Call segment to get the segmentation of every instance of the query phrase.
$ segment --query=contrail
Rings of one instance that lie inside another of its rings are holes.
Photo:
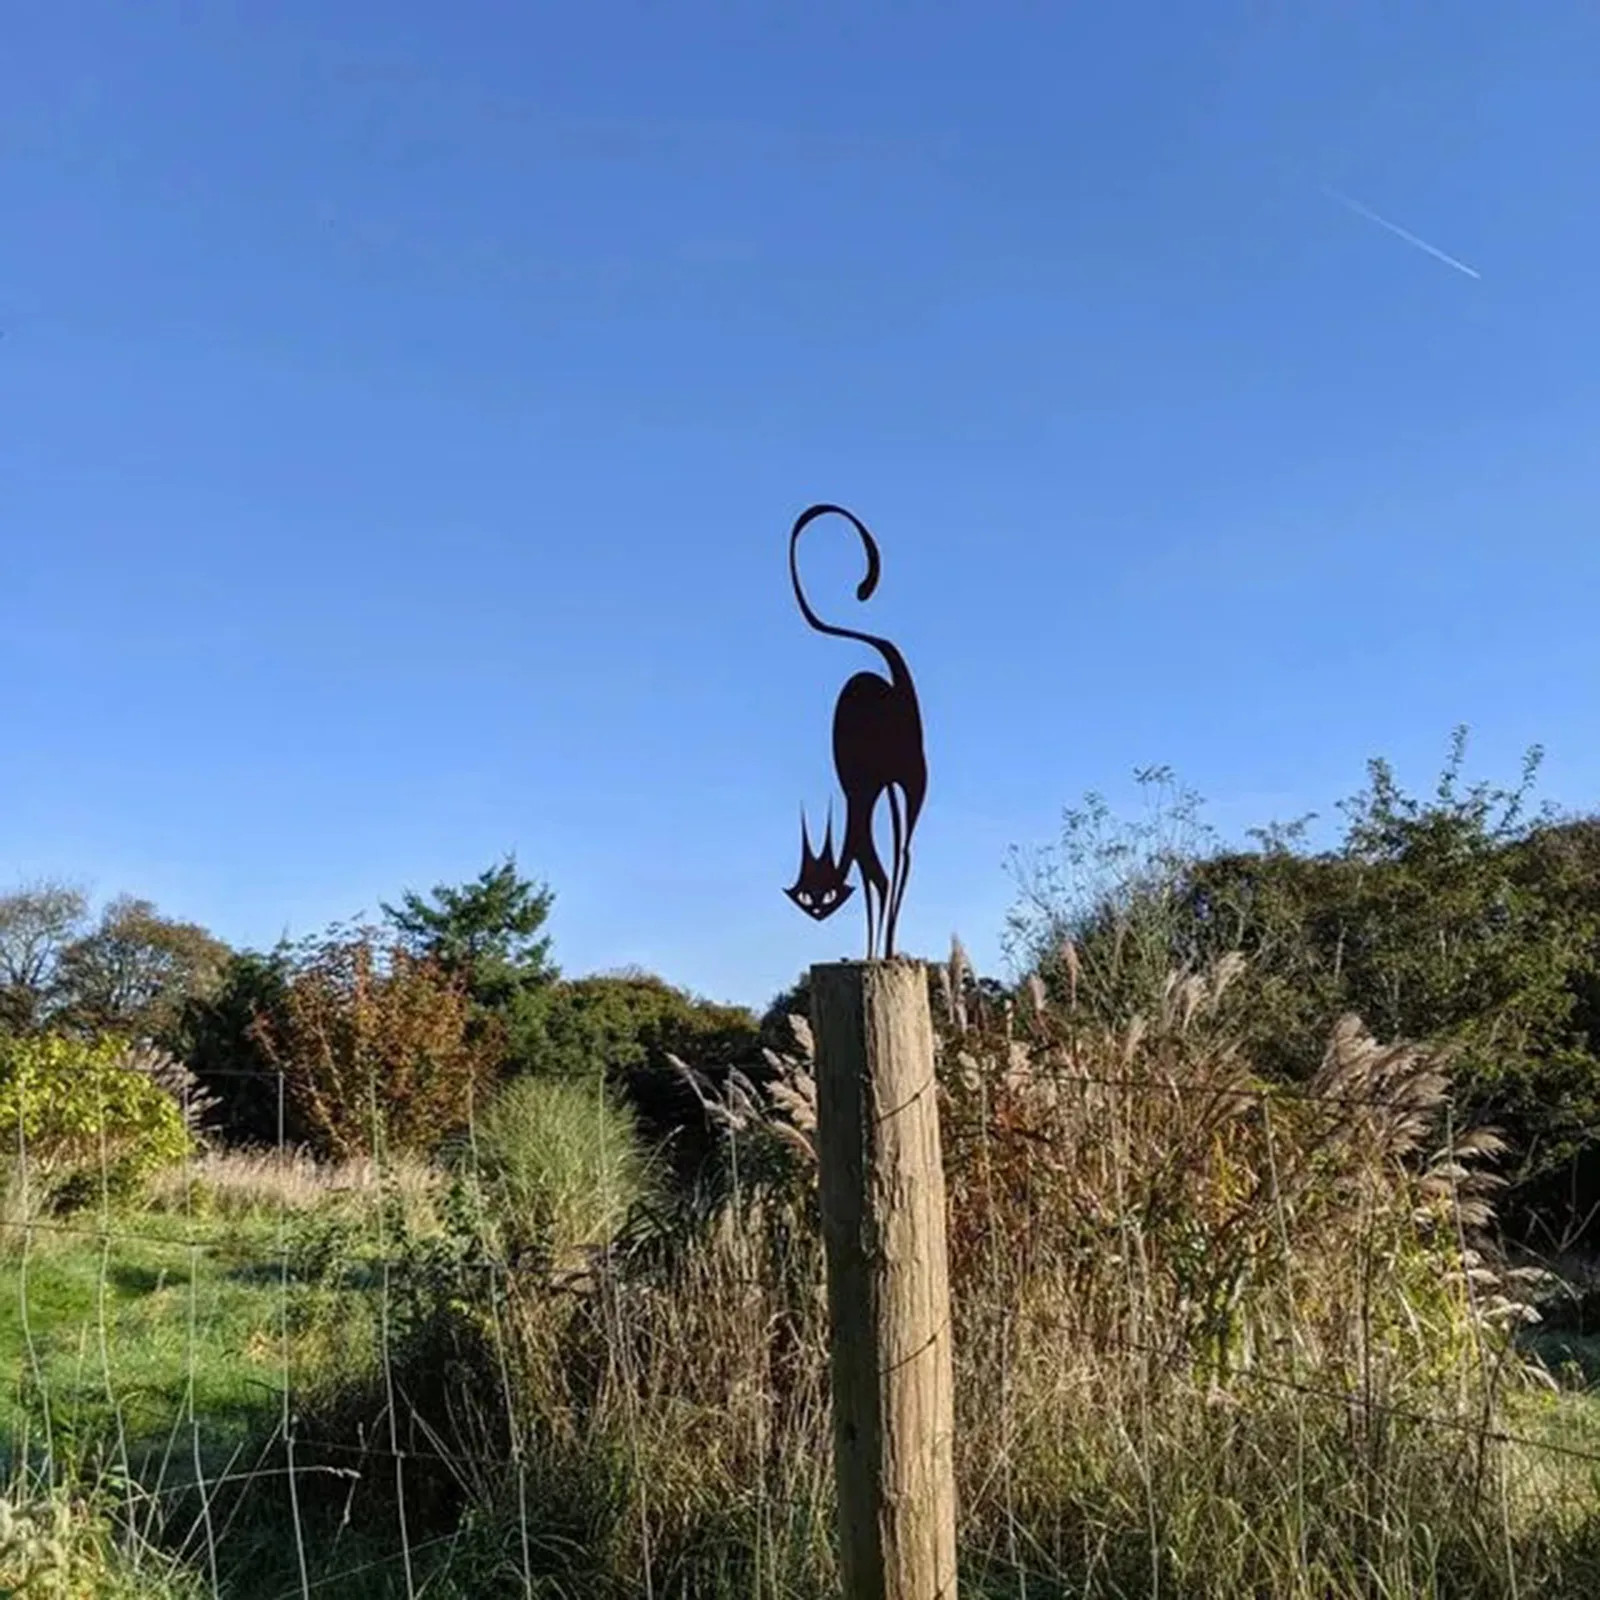
[[[1453,257],[1395,223],[1385,218],[1353,198],[1330,185],[1325,184],[1322,191],[1354,212],[1391,232],[1410,244],[1458,271],[1476,280],[1481,279],[1481,272]]]

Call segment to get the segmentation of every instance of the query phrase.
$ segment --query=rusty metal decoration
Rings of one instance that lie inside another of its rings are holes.
[[[927,772],[920,706],[907,664],[896,646],[886,639],[824,622],[810,606],[800,579],[797,554],[801,533],[816,519],[832,514],[848,520],[862,540],[868,569],[856,592],[858,602],[868,601],[877,588],[881,564],[877,543],[861,520],[842,506],[814,504],[797,517],[788,540],[790,573],[797,604],[807,623],[817,632],[870,645],[882,655],[890,676],[862,670],[849,678],[837,698],[832,729],[834,765],[846,808],[841,850],[835,858],[831,802],[822,851],[814,851],[802,807],[802,853],[798,878],[784,893],[798,908],[819,922],[833,915],[853,893],[849,872],[857,869],[863,890],[867,927],[867,958],[884,957],[893,957],[896,926],[910,868],[912,836],[926,796]],[[887,798],[892,834],[892,863],[887,871],[874,839],[873,822],[879,803]]]

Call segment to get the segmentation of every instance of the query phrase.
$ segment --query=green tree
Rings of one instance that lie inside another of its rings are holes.
[[[62,1019],[75,1029],[90,1034],[113,1031],[164,1043],[173,1039],[187,1002],[214,989],[230,954],[228,946],[199,925],[161,916],[150,901],[124,896],[107,904],[96,927],[72,941],[59,954],[57,984]]]
[[[281,1090],[279,1071],[261,1040],[280,1016],[292,968],[293,948],[285,943],[268,952],[240,951],[229,955],[214,989],[188,997],[176,1033],[174,1048],[215,1103],[213,1122],[231,1143],[276,1144],[280,1137],[292,1143],[305,1143],[310,1132],[299,1119],[298,1106]]]
[[[463,886],[436,885],[430,899],[408,889],[398,907],[383,903],[382,912],[403,946],[416,958],[429,960],[450,976],[463,978],[475,1003],[492,1011],[504,1011],[520,993],[552,981],[558,974],[550,959],[551,938],[543,930],[555,897],[547,885],[523,878],[512,855]]]
[[[58,994],[60,956],[80,932],[88,910],[87,899],[79,889],[63,883],[46,880],[24,885],[0,897],[0,1030],[26,1034],[45,1025]]]

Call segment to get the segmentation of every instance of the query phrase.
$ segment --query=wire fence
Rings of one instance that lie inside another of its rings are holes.
[[[201,1593],[234,1594],[243,1565],[265,1557],[253,1496],[282,1494],[288,1503],[275,1527],[287,1547],[283,1600],[376,1578],[409,1597],[432,1591],[426,1565],[465,1547],[472,1534],[466,1521],[443,1534],[412,1523],[413,1470],[443,1473],[458,1486],[509,1473],[521,1506],[520,1545],[505,1557],[529,1596],[539,1592],[530,1546],[533,1439],[518,1423],[501,1286],[526,1285],[526,1294],[588,1297],[609,1343],[601,1358],[613,1368],[638,1359],[639,1329],[628,1324],[626,1257],[596,1247],[581,1266],[462,1250],[446,1255],[430,1284],[487,1277],[490,1290],[472,1308],[504,1389],[504,1440],[479,1454],[439,1435],[436,1421],[410,1414],[415,1372],[397,1373],[399,1303],[419,1282],[407,1253],[432,1234],[407,1231],[405,1182],[439,1181],[425,1167],[379,1162],[342,1171],[313,1167],[281,1137],[275,1148],[250,1157],[196,1150],[163,1202],[113,1196],[106,1165],[99,1194],[80,1215],[48,1215],[23,1195],[35,1163],[24,1139],[13,1153],[10,1212],[0,1217],[0,1265],[12,1279],[19,1379],[9,1418],[1,1424],[15,1477],[50,1487],[92,1460],[102,1480],[121,1488],[132,1533],[147,1532],[149,1550],[180,1559]],[[1274,1389],[1350,1413],[1589,1469],[1600,1523],[1600,1448],[1509,1426],[1497,1399],[1471,1416],[1390,1399],[1363,1373],[1344,1384],[1221,1355],[1204,1363],[1210,1386]],[[1055,1090],[1097,1091],[1144,1103],[1184,1099],[1215,1106],[1393,1113],[1410,1105],[1403,1090],[1367,1095],[1059,1069],[1048,1076]],[[341,1412],[328,1384],[342,1354],[361,1362],[371,1406],[352,1438],[327,1424]],[[348,1505],[383,1474],[393,1548],[376,1552],[354,1532]],[[1184,1334],[1161,1341],[1109,1333],[1097,1354],[1178,1363],[1195,1355]],[[1506,1362],[1508,1346],[1484,1339],[1471,1359]],[[988,1315],[1009,1312],[999,1272]],[[343,1493],[346,1511],[328,1527],[327,1501]],[[652,1538],[642,1497],[639,1537]],[[303,1427],[305,1407],[320,1420]]]

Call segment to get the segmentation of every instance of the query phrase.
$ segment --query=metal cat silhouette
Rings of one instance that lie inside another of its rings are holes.
[[[830,515],[842,517],[854,528],[864,549],[868,569],[855,594],[858,602],[868,602],[878,586],[881,564],[877,542],[861,520],[842,506],[815,503],[797,517],[789,537],[789,568],[795,596],[804,620],[818,633],[863,643],[880,652],[889,674],[861,670],[846,681],[835,705],[832,732],[835,773],[846,803],[842,837],[836,856],[831,806],[822,850],[815,850],[802,807],[802,858],[796,881],[783,892],[800,910],[819,922],[833,916],[855,891],[848,878],[853,868],[859,875],[866,915],[868,960],[893,957],[896,927],[910,869],[912,836],[926,796],[927,771],[920,705],[907,664],[897,647],[885,638],[825,622],[811,607],[800,577],[797,554],[802,533],[817,519]],[[887,868],[874,838],[874,822],[880,803],[887,801],[891,833],[891,859]]]

